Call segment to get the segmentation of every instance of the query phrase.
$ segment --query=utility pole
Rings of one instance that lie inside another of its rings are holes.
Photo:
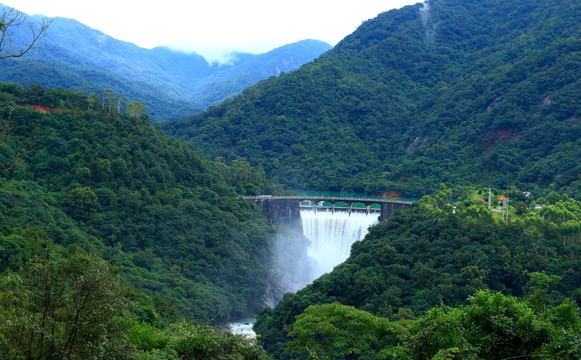
[[[509,220],[509,199],[507,196],[506,205],[506,224],[508,224]]]
[[[488,200],[488,208],[490,211],[491,207],[491,189],[489,186],[488,191],[489,189]]]

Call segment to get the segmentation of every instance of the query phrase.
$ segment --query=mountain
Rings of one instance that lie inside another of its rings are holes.
[[[541,196],[550,190],[559,190],[577,198],[581,197],[581,104],[578,100],[581,89],[581,5],[577,2],[565,2],[522,0],[508,2],[484,1],[434,0],[383,13],[366,22],[329,52],[298,70],[260,83],[243,91],[241,95],[203,113],[165,126],[167,132],[200,148],[211,157],[246,158],[253,164],[262,164],[270,179],[290,188],[375,193],[389,192],[411,197],[432,192],[441,183],[491,185],[501,189],[513,185]]]
[[[78,250],[104,257],[125,281],[134,287],[135,314],[143,321],[151,323],[168,323],[184,316],[200,322],[221,322],[255,314],[263,305],[269,279],[271,230],[260,211],[238,197],[236,187],[259,186],[266,180],[248,166],[244,183],[233,179],[234,169],[225,164],[215,164],[150,123],[147,116],[136,117],[100,106],[89,109],[87,95],[63,89],[44,89],[37,85],[23,89],[14,84],[2,83],[0,87],[0,116],[4,127],[0,157],[0,272],[10,269],[14,271],[33,258],[49,253],[54,257],[64,257]]]
[[[239,54],[232,54],[234,61],[230,66],[222,66],[212,74],[198,83],[193,96],[193,102],[203,104],[216,105],[225,98],[224,94],[231,96],[239,93],[246,88],[262,80],[272,76],[277,76],[297,69],[330,49],[329,44],[316,40],[305,40],[283,46],[261,55]]]
[[[284,46],[262,55],[246,54],[233,54],[233,61],[224,65],[210,64],[201,56],[195,53],[187,54],[160,47],[148,50],[127,42],[117,40],[97,30],[92,29],[75,20],[57,17],[50,26],[45,38],[40,40],[31,54],[23,58],[9,59],[0,63],[0,81],[28,84],[38,83],[45,87],[63,87],[78,91],[99,94],[110,88],[117,94],[147,104],[150,117],[155,121],[173,119],[200,112],[210,105],[216,104],[222,100],[263,79],[281,72],[291,71],[312,60],[332,47],[321,41],[307,40]],[[26,41],[25,29],[20,28],[13,38],[15,45]],[[36,15],[29,18],[34,21],[40,21],[41,17]]]

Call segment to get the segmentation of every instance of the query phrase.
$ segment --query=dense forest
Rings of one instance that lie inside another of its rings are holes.
[[[581,46],[579,21],[581,10],[579,2],[523,0],[504,2],[489,0],[437,0],[386,12],[365,23],[326,54],[296,71],[246,89],[242,95],[210,109],[203,114],[163,125],[166,131],[204,150],[209,155],[232,159],[243,156],[253,164],[262,164],[269,178],[292,188],[355,192],[376,194],[388,191],[414,197],[435,191],[440,183],[493,185],[502,189],[513,184],[540,197],[553,190],[561,190],[575,198],[581,198],[580,165],[581,152],[580,103]]]
[[[141,298],[143,317],[153,317],[148,321],[170,321],[186,316],[202,322],[219,322],[255,313],[261,308],[268,282],[271,230],[259,210],[237,198],[237,189],[260,192],[259,186],[269,186],[261,172],[240,161],[233,166],[224,163],[215,164],[150,124],[146,115],[137,116],[117,112],[115,95],[96,99],[97,103],[90,104],[88,96],[62,89],[52,90],[35,85],[25,90],[13,84],[3,83],[0,87],[0,115],[5,122],[0,157],[0,213],[2,218],[0,268],[16,270],[30,258],[51,247],[66,252],[76,248],[98,254],[117,268],[125,279],[148,295]],[[35,110],[25,104],[36,104]]]
[[[299,316],[290,333],[293,338],[288,348],[297,354],[295,358],[306,355],[313,359],[472,359],[478,358],[495,359],[534,358],[559,359],[578,359],[581,354],[579,343],[580,319],[575,305],[567,300],[555,307],[546,307],[543,303],[543,285],[539,284],[526,299],[505,296],[501,293],[479,292],[470,299],[470,305],[453,308],[438,306],[416,320],[389,321],[385,318],[373,316],[367,312],[336,303],[310,306]]]
[[[163,125],[152,125],[144,104],[109,88],[96,94],[0,82],[0,359],[135,359],[139,360],[240,359],[497,359],[544,358],[575,360],[581,358],[581,111],[579,96],[581,92],[581,6],[578,2],[470,0],[435,0],[384,13],[364,24],[325,55],[294,72],[265,80],[201,114]],[[423,197],[409,208],[370,228],[366,238],[353,244],[349,258],[302,290],[285,294],[274,308],[266,308],[276,289],[278,270],[293,263],[291,247],[282,247],[288,258],[278,263],[272,258],[277,230],[294,232],[282,226],[271,226],[258,207],[242,199],[242,195],[281,194],[295,188]],[[256,340],[222,331],[225,322],[256,314]],[[511,199],[503,208],[489,209],[490,188]]]
[[[536,306],[558,307],[567,303],[567,298],[581,304],[581,202],[562,196],[551,197],[555,203],[536,214],[527,213],[513,219],[508,224],[485,207],[468,199],[457,203],[455,210],[450,203],[452,191],[443,185],[434,195],[424,197],[409,210],[399,212],[391,219],[372,228],[364,240],[353,245],[349,259],[296,294],[287,294],[275,308],[265,310],[258,319],[255,328],[265,349],[281,359],[308,358],[309,352],[296,344],[327,348],[323,353],[335,359],[376,358],[352,356],[338,348],[372,346],[359,336],[361,330],[376,335],[374,328],[358,322],[368,318],[355,316],[353,324],[340,316],[352,316],[344,307],[330,310],[319,305],[339,303],[378,316],[378,322],[399,322],[427,317],[419,322],[451,322],[449,330],[453,329],[451,319],[445,320],[445,308],[463,306],[473,296],[486,302],[496,302],[475,294],[481,291],[517,297],[535,297]],[[441,339],[442,344],[430,344],[427,337],[423,346],[432,346],[433,353],[400,358],[430,359],[440,350],[461,345],[460,333],[473,331],[462,326],[456,335]],[[485,350],[472,340],[460,346],[461,358],[467,358],[467,354],[486,355]],[[581,353],[581,332],[576,322],[575,346],[567,347],[571,360]],[[383,329],[385,340],[376,340],[384,345],[375,348],[376,352],[384,346],[396,344],[389,338],[399,331]],[[513,320],[502,320],[497,326],[508,332],[509,323],[522,321],[521,316],[506,310]],[[410,343],[405,353],[418,352],[419,343]],[[314,309],[325,309],[335,314],[329,318]],[[326,331],[342,333],[336,339],[325,336]],[[411,329],[405,336],[437,336],[433,334],[414,334]],[[308,322],[297,329],[294,322]],[[506,344],[505,354],[511,354],[511,348]],[[576,314],[576,305],[571,304],[572,313]],[[458,321],[464,316],[454,311]],[[546,321],[553,318],[545,313]],[[530,347],[526,347],[528,354],[533,352]],[[428,320],[435,315],[439,320]]]

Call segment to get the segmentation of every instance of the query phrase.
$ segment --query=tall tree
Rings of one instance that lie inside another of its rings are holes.
[[[145,113],[146,107],[146,105],[142,103],[135,101],[130,101],[127,106],[126,109],[127,113],[128,113],[133,116],[138,117]]]

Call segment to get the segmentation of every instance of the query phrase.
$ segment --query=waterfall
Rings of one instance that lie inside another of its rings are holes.
[[[370,226],[376,224],[380,215],[380,211],[376,209],[369,210],[369,214],[365,208],[352,210],[346,209],[334,209],[309,206],[300,209],[300,221],[298,226],[279,226],[273,246],[273,259],[274,265],[271,279],[272,283],[265,300],[266,306],[273,306],[280,301],[285,292],[295,292],[303,288],[322,275],[331,271],[338,265],[349,257],[351,245],[356,241],[363,239],[367,233]]]
[[[337,265],[344,261],[349,257],[351,245],[356,241],[363,239],[367,233],[370,226],[378,222],[379,213],[375,211],[366,212],[357,210],[352,211],[344,210],[318,209],[306,208],[301,210],[300,214],[302,222],[303,234],[310,242],[307,252],[309,257],[313,259],[315,264],[311,270],[310,282],[323,274],[331,271]]]

